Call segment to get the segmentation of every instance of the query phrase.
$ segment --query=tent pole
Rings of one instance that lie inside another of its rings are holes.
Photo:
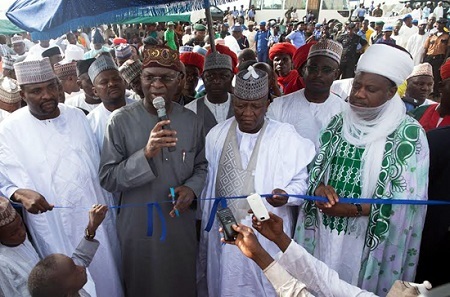
[[[208,0],[204,0],[205,14],[208,28],[209,40],[212,52],[216,52],[216,49],[214,37],[214,31],[212,18],[210,8],[210,4]]]

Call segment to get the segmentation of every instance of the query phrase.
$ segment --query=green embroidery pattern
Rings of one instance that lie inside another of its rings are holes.
[[[320,139],[321,149],[315,160],[310,172],[309,186],[308,191],[309,195],[313,195],[315,190],[322,180],[326,171],[330,168],[329,184],[333,186],[340,197],[358,198],[361,194],[360,181],[360,175],[361,157],[364,149],[348,144],[341,136],[343,121],[341,115],[336,115],[322,134]],[[386,199],[392,199],[392,191],[399,192],[404,192],[408,190],[403,175],[404,170],[413,170],[405,167],[407,160],[421,149],[416,147],[420,129],[412,119],[406,118],[407,123],[387,137],[383,157],[381,168],[373,198]],[[365,245],[371,250],[375,249],[385,238],[389,232],[389,224],[392,213],[392,205],[372,205]],[[317,213],[318,209],[313,202],[307,201],[304,205],[305,220],[303,224],[305,229],[311,229],[318,226]],[[324,215],[322,224],[331,229],[347,233],[347,218],[332,217]]]

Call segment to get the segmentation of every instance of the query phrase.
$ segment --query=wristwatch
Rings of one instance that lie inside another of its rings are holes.
[[[85,231],[85,239],[88,240],[93,240],[95,236],[95,231],[94,234],[90,234],[88,228],[86,228]]]
[[[356,203],[354,204],[357,210],[356,215],[358,217],[362,216],[363,209],[362,208],[361,204],[358,204]]]

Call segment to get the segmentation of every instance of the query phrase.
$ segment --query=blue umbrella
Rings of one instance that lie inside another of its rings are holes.
[[[153,16],[182,13],[203,8],[209,6],[209,0],[132,0],[128,1],[120,0],[18,0],[11,5],[6,14],[9,20],[20,28],[32,33],[33,39],[46,39],[55,38],[69,31],[82,27],[90,27],[102,24],[117,23],[127,19],[138,17]],[[217,0],[212,2],[219,4],[226,3],[228,0]]]

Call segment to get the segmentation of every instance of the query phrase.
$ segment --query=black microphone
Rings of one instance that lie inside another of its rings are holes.
[[[158,115],[159,121],[168,120],[170,120],[169,119],[166,112],[165,106],[165,102],[164,98],[159,96],[154,99],[153,99],[152,103],[156,110]],[[168,147],[169,152],[172,152],[176,150],[176,147]],[[170,125],[165,125],[164,124],[163,129],[171,130],[171,129]]]

